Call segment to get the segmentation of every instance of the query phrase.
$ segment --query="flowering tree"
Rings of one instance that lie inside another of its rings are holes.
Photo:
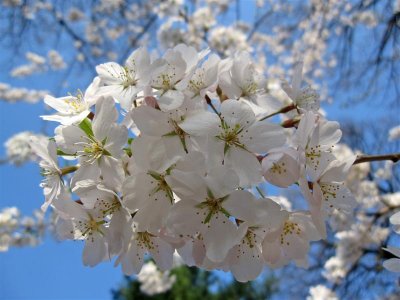
[[[372,179],[389,170],[388,166],[380,171],[361,166],[373,160],[399,161],[398,149],[390,149],[389,155],[358,156],[344,146],[337,146],[342,134],[337,122],[328,121],[320,107],[320,101],[334,98],[331,87],[345,88],[361,72],[368,83],[363,98],[374,97],[372,89],[397,78],[398,56],[396,51],[399,13],[398,7],[384,1],[344,3],[329,0],[327,6],[317,1],[306,4],[296,3],[291,6],[259,1],[257,13],[249,23],[238,1],[234,10],[225,1],[207,1],[199,5],[177,1],[131,2],[107,2],[61,6],[56,3],[4,1],[11,29],[2,41],[16,46],[20,41],[15,35],[41,39],[34,27],[40,22],[54,25],[54,37],[61,34],[60,43],[69,45],[68,62],[58,51],[50,50],[45,57],[32,52],[25,53],[29,63],[10,69],[11,76],[24,77],[45,72],[60,72],[62,81],[69,81],[77,71],[93,79],[87,88],[68,96],[54,97],[42,89],[30,90],[3,85],[1,99],[12,102],[22,100],[35,102],[42,98],[55,113],[45,113],[42,119],[59,123],[52,138],[25,132],[7,141],[8,159],[18,165],[30,158],[38,159],[44,178],[42,185],[46,200],[41,209],[54,208],[56,233],[60,239],[85,239],[84,265],[93,266],[114,256],[125,274],[139,273],[148,253],[162,271],[171,268],[173,253],[178,252],[186,265],[230,271],[237,280],[244,282],[256,279],[265,266],[276,268],[292,262],[301,267],[307,266],[310,242],[323,240],[310,249],[313,257],[325,262],[326,276],[334,290],[372,251],[380,258],[389,239],[388,219],[399,207],[398,200],[393,200],[396,189],[388,176],[385,184]],[[350,59],[354,51],[352,41],[365,34],[365,24],[383,37],[372,52],[375,73],[355,69]],[[292,14],[299,26],[286,22],[275,22],[283,14]],[[2,232],[2,244],[14,244],[8,228]],[[234,13],[235,25],[220,25],[219,21]],[[165,50],[163,54],[151,53],[142,46],[159,47]],[[325,80],[333,73],[335,78],[345,74],[346,82]],[[373,204],[364,201],[374,189],[378,189]],[[5,224],[11,224],[12,210],[4,210]],[[357,144],[352,147],[370,153],[381,153],[376,147],[365,150]],[[331,291],[316,286],[310,293],[314,295]],[[399,137],[398,126],[390,131],[391,141]],[[397,270],[397,260],[386,263],[388,269]],[[346,50],[334,55],[336,47],[342,42]],[[389,65],[394,71],[375,76]],[[277,80],[287,73],[291,75],[291,80]],[[335,242],[340,242],[334,257],[332,249]],[[392,224],[399,225],[395,216],[391,218]],[[150,39],[157,30],[157,41]],[[349,244],[358,251],[349,252]],[[396,84],[390,88],[396,93]]]

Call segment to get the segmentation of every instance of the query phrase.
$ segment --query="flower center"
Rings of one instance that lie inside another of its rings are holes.
[[[229,218],[230,217],[230,213],[224,209],[222,205],[225,200],[230,196],[228,195],[221,198],[215,198],[210,189],[207,189],[207,198],[202,202],[197,205],[196,204],[196,208],[206,210],[207,213],[204,221],[202,222],[205,224],[209,222],[213,216],[219,213],[221,213],[225,215],[225,216]]]
[[[125,89],[131,86],[135,86],[137,84],[137,80],[134,78],[136,77],[134,72],[127,67],[126,66],[123,68],[124,72],[121,75],[120,79],[122,80],[122,85],[124,89]]]
[[[81,91],[79,90],[78,89],[76,96],[72,96],[64,100],[65,103],[68,104],[69,108],[71,109],[71,113],[76,114],[74,113],[79,113],[87,109],[87,105],[85,101],[84,102],[84,97]]]
[[[290,244],[287,240],[286,242],[285,240],[288,235],[296,234],[299,235],[301,232],[301,230],[297,223],[286,221],[284,224],[284,226],[282,232],[280,236],[280,242],[283,246],[283,244],[289,245]]]
[[[94,137],[85,137],[88,141],[76,143],[82,146],[82,150],[78,151],[77,150],[77,155],[84,158],[86,163],[92,163],[98,159],[103,155],[107,155],[111,156],[111,154],[104,148],[105,142],[106,144],[106,139],[105,139],[101,142],[97,141]]]
[[[138,232],[136,235],[137,242],[138,246],[142,248],[146,248],[150,250],[155,249],[155,246],[151,239],[154,236],[147,232]]]
[[[150,195],[153,195],[161,191],[165,192],[166,196],[170,201],[172,205],[174,201],[174,199],[172,190],[169,186],[165,179],[166,174],[162,174],[152,171],[148,171],[148,175],[150,175],[154,180],[155,178],[156,182],[155,187]],[[172,166],[166,171],[167,175],[172,170],[173,166]],[[152,185],[155,181],[151,181]]]

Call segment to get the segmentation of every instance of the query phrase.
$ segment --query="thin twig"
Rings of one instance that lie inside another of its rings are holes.
[[[366,162],[379,161],[384,161],[388,160],[393,162],[395,163],[399,161],[400,161],[400,153],[391,153],[393,154],[377,155],[358,155],[356,160],[354,161],[353,165]]]

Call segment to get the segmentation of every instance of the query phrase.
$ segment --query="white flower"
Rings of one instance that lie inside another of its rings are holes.
[[[164,293],[171,289],[176,280],[176,275],[170,275],[169,271],[162,272],[158,270],[156,265],[152,261],[148,261],[143,267],[137,277],[140,284],[140,289],[145,295],[151,296],[159,294]]]
[[[329,164],[326,168],[319,176],[312,184],[313,193],[311,194],[309,190],[309,184],[302,178],[300,181],[300,186],[303,194],[309,202],[311,207],[311,214],[317,228],[324,237],[326,234],[324,219],[326,214],[331,215],[336,211],[350,215],[356,206],[356,202],[351,192],[344,184],[345,180],[350,168],[355,160],[356,156],[352,156],[343,162],[335,161]]]
[[[136,99],[138,93],[141,92],[148,83],[149,77],[150,56],[145,48],[139,48],[130,55],[126,61],[125,65],[123,66],[113,62],[97,65],[96,70],[101,80],[102,87],[100,87],[99,94],[100,95],[112,96],[116,102],[120,103],[122,108],[128,111],[131,109],[132,105]]]
[[[215,137],[209,140],[211,144],[210,148],[215,150],[213,154],[219,156],[219,162],[231,166],[236,172],[240,179],[240,186],[245,187],[257,183],[261,181],[261,166],[255,154],[253,153],[265,153],[272,149],[283,145],[286,140],[283,133],[283,129],[279,126],[265,122],[258,122],[252,110],[246,103],[234,100],[226,100],[221,105],[221,119],[215,114],[204,111],[193,112],[193,115],[187,117],[180,126],[184,131],[194,135]]]
[[[209,56],[207,60],[203,63],[201,67],[197,68],[194,73],[190,80],[186,90],[186,94],[188,94],[190,98],[196,98],[198,97],[203,100],[207,92],[215,92],[217,87],[218,77],[218,71],[220,59],[217,55],[214,54]]]
[[[90,114],[90,109],[96,102],[98,98],[96,95],[99,87],[100,80],[96,77],[83,95],[79,90],[76,96],[70,96],[58,98],[55,98],[49,95],[45,96],[44,102],[49,106],[58,111],[58,114],[51,115],[41,116],[42,119],[49,121],[55,121],[60,123],[63,125],[67,125],[78,124]]]
[[[254,216],[251,212],[246,217],[251,216],[251,219],[243,219],[242,212],[236,211],[232,211],[233,215],[239,214],[239,219],[245,223],[240,224],[239,231],[245,232],[242,239],[235,247],[230,250],[227,259],[230,269],[236,280],[241,282],[245,282],[256,279],[261,272],[264,264],[262,253],[262,243],[267,233],[281,226],[287,217],[287,212],[281,210],[281,206],[270,199],[262,199],[256,200],[245,191],[238,191],[230,197],[235,196],[246,200],[246,208],[242,207],[242,211],[247,210],[254,210]]]
[[[236,51],[241,50],[248,51],[252,49],[247,42],[247,38],[245,34],[241,31],[233,27],[227,27],[219,26],[211,30],[209,34],[209,39],[210,47],[223,54],[227,56],[234,54]]]
[[[120,264],[125,275],[138,274],[141,270],[144,263],[144,258],[145,254],[150,253],[155,261],[158,267],[163,271],[170,269],[172,266],[174,249],[170,244],[161,238],[140,229],[140,225],[132,222],[132,230],[127,231],[127,235],[129,236],[129,243],[126,244],[126,248],[116,261],[115,265]]]
[[[188,170],[197,168],[201,169],[204,162],[204,158],[196,152],[192,152],[185,157],[176,156],[171,159],[167,157],[168,145],[159,140],[149,137],[141,136],[132,143],[132,148],[136,154],[130,162],[129,169],[131,175],[125,179],[123,187],[124,203],[130,211],[135,213],[134,221],[141,225],[141,229],[153,233],[157,233],[159,229],[163,226],[168,214],[170,208],[175,202],[173,192],[169,183],[174,170],[184,169]],[[159,150],[155,152],[150,150],[155,148]]]
[[[225,258],[229,250],[241,240],[237,227],[229,218],[231,215],[237,217],[244,217],[235,215],[236,211],[240,211],[247,199],[251,194],[244,197],[239,197],[234,193],[241,193],[241,191],[233,192],[238,185],[238,178],[233,171],[225,167],[221,166],[208,171],[206,178],[194,173],[183,172],[176,170],[171,171],[174,180],[169,183],[182,199],[173,205],[167,220],[167,225],[173,232],[182,237],[193,238],[196,234],[200,234],[206,250],[205,254],[207,258],[214,262],[222,262]],[[247,216],[245,219],[251,218],[248,214],[250,210],[246,210],[240,213]]]
[[[41,160],[39,164],[42,170],[42,176],[44,176],[41,186],[43,189],[45,197],[45,202],[41,207],[44,212],[55,198],[59,196],[64,192],[63,183],[61,177],[62,173],[58,165],[57,150],[55,142],[47,139],[40,139],[36,136],[32,136],[30,140],[30,145],[33,151]]]
[[[245,98],[257,104],[261,95],[266,92],[264,88],[266,83],[262,75],[257,72],[251,58],[250,54],[247,52],[237,52],[230,62],[230,68],[220,74],[220,81],[219,85],[226,96],[231,99]]]
[[[107,230],[104,224],[103,216],[99,210],[93,209],[92,210],[86,209],[81,205],[72,201],[58,200],[53,203],[55,208],[61,217],[56,224],[56,231],[60,239],[78,239],[85,240],[85,245],[82,258],[83,260],[83,264],[92,267],[98,264],[108,258],[107,235]]]
[[[175,47],[167,51],[162,58],[156,60],[152,65],[151,87],[157,91],[158,100],[158,104],[163,111],[169,111],[178,108],[183,104],[185,97],[183,92],[186,88],[198,63],[204,56],[208,54],[208,50],[198,53],[193,47],[189,47],[183,44],[180,44]]]
[[[297,212],[289,213],[286,219],[279,228],[267,234],[262,244],[262,251],[265,261],[273,267],[278,267],[288,263],[291,260],[295,260],[297,264],[306,265],[306,258],[309,248],[309,242],[318,240],[321,238],[312,221],[310,216],[307,213],[301,212]]]
[[[290,148],[286,148],[284,149],[271,151],[262,161],[262,165],[263,175],[266,180],[275,185],[281,187],[287,187],[295,183],[299,179],[300,173],[300,166],[298,160],[297,153],[294,149]]]
[[[389,141],[393,141],[396,140],[400,138],[400,125],[394,127],[389,130],[389,135],[388,139]]]
[[[301,88],[302,79],[303,62],[298,62],[295,66],[292,79],[291,86],[287,81],[283,80],[281,85],[283,89],[292,101],[296,104],[298,108],[304,109],[306,111],[310,111],[317,112],[320,107],[319,94],[313,89],[311,87]]]
[[[62,56],[58,52],[54,50],[50,50],[47,55],[49,60],[49,63],[50,67],[54,70],[58,70],[66,68],[67,65],[66,64]]]
[[[305,167],[306,175],[308,175],[313,182],[328,165],[331,161],[335,160],[335,156],[332,153],[332,148],[340,139],[342,134],[338,123],[324,120],[318,120],[318,116],[312,112],[308,112],[303,115],[301,119],[293,141],[299,152],[300,163]]]
[[[337,300],[339,299],[333,291],[325,286],[321,285],[317,285],[310,288],[309,292],[310,294],[307,298],[307,300]]]
[[[32,149],[30,145],[29,140],[31,136],[36,136],[40,140],[44,140],[49,139],[43,135],[33,133],[28,131],[24,131],[14,135],[9,138],[5,143],[7,159],[12,163],[18,166],[21,165],[29,160],[31,160],[36,156]]]
[[[162,140],[166,147],[166,153],[169,153],[171,157],[187,152],[193,148],[192,143],[187,132],[186,132],[181,128],[181,124],[185,119],[188,114],[193,108],[193,102],[187,101],[183,106],[177,109],[166,112],[144,105],[132,110],[132,119],[142,134],[152,137],[158,137],[154,140]]]
[[[216,22],[214,13],[213,13],[209,7],[201,7],[194,12],[192,16],[192,25],[201,30],[207,30],[213,26],[214,26]]]
[[[123,148],[127,140],[127,127],[116,124],[118,114],[115,108],[113,100],[109,98],[100,98],[96,104],[95,116],[92,123],[86,119],[79,127],[74,125],[57,127],[55,139],[60,148],[66,153],[79,158],[81,165],[77,172],[74,174],[73,183],[83,179],[92,179],[97,180],[101,175],[108,185],[112,186],[116,189],[121,186],[124,177],[124,173],[120,159],[123,153]]]

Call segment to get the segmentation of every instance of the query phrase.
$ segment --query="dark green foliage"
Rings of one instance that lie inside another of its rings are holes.
[[[112,291],[114,300],[145,300],[147,299],[162,300],[236,300],[240,299],[247,300],[261,300],[268,299],[277,289],[277,280],[272,277],[250,283],[240,283],[230,279],[222,277],[212,272],[205,271],[197,268],[184,266],[174,269],[171,273],[176,276],[176,281],[171,289],[165,293],[152,296],[148,296],[140,291],[140,283],[134,279],[125,276],[125,281],[122,287],[117,290]]]

